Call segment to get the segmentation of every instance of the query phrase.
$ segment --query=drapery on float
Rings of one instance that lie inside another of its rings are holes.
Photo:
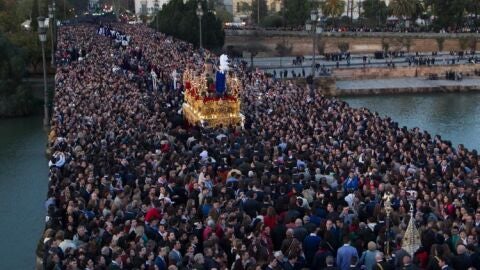
[[[241,90],[241,83],[232,73],[228,74],[228,59],[226,55],[220,56],[220,65],[214,76],[212,64],[206,63],[204,73],[194,75],[194,71],[188,69],[184,72],[183,81],[185,91],[184,95],[183,114],[185,119],[192,125],[199,125],[205,127],[210,127],[234,125],[241,125],[243,128],[244,117],[240,112],[240,102],[239,94]]]

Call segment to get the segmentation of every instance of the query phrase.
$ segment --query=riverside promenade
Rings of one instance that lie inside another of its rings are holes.
[[[454,145],[425,131],[403,128],[395,121],[363,108],[355,109],[339,99],[322,96],[313,90],[289,80],[275,80],[260,72],[251,72],[245,66],[234,69],[243,87],[241,95],[245,126],[204,127],[187,125],[182,117],[183,87],[170,76],[175,71],[181,74],[187,68],[203,73],[206,61],[216,65],[218,58],[205,59],[205,53],[184,42],[164,35],[142,25],[115,24],[111,28],[83,24],[59,28],[59,53],[62,57],[56,76],[56,92],[48,146],[51,151],[49,166],[50,178],[46,203],[45,231],[38,244],[39,269],[146,269],[150,270],[217,269],[249,270],[260,269],[323,269],[332,262],[346,270],[354,260],[362,267],[368,263],[360,259],[368,249],[383,258],[383,252],[390,253],[387,243],[394,242],[401,248],[403,236],[410,231],[403,220],[417,225],[422,236],[419,242],[404,241],[414,252],[402,255],[397,270],[413,262],[417,267],[426,268],[429,256],[440,256],[440,263],[448,259],[445,249],[462,265],[453,264],[454,269],[480,268],[480,253],[473,222],[480,212],[480,163],[477,151]],[[442,233],[457,229],[466,242],[459,241],[451,249]],[[415,214],[409,212],[409,202],[418,206]],[[78,51],[88,50],[81,59],[71,49]],[[475,254],[469,262],[461,256]],[[349,248],[348,257],[342,250]],[[391,202],[392,208],[384,209]]]
[[[459,81],[449,80],[429,80],[425,78],[399,78],[381,79],[359,80],[348,80],[336,81],[336,96],[362,95],[396,94],[409,93],[434,93],[457,92],[480,91],[480,77],[471,77]]]

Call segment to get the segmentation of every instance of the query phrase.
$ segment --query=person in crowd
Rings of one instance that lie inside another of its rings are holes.
[[[364,108],[353,108],[337,98],[328,98],[286,78],[287,70],[283,71],[284,80],[276,80],[260,70],[251,71],[246,64],[239,63],[232,71],[241,83],[242,112],[245,116],[244,126],[227,125],[215,128],[188,125],[181,115],[184,89],[182,79],[186,69],[202,75],[207,61],[217,63],[216,57],[206,58],[207,50],[196,50],[193,45],[157,32],[145,26],[115,23],[101,26],[83,24],[63,26],[58,29],[57,62],[51,129],[48,137],[50,181],[47,194],[45,231],[36,252],[43,261],[43,269],[211,269],[349,269],[353,267],[388,270],[391,264],[406,269],[436,269],[478,266],[478,224],[480,209],[480,160],[476,150],[470,150],[416,128],[409,129]],[[395,258],[396,264],[382,259],[386,241],[393,241],[404,236],[409,217],[409,199],[406,193],[411,190],[418,191],[418,197],[412,200],[415,220],[421,234],[421,248],[408,258]],[[393,195],[390,228],[386,228],[386,215],[382,199],[387,192]]]

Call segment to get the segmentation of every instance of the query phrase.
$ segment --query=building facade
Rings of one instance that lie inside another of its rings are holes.
[[[163,5],[168,3],[168,0],[135,0],[135,14],[138,15],[150,15],[154,13],[155,11],[155,6],[158,4],[159,11],[161,9]]]
[[[232,14],[237,21],[239,20],[243,20],[247,19],[250,15],[251,13],[251,7],[252,3],[257,3],[251,0],[232,0]],[[281,11],[282,7],[282,1],[284,0],[266,0],[267,10],[268,8],[268,13],[276,13]]]
[[[363,11],[362,6],[363,8],[363,3],[368,1],[370,0],[345,0],[345,9],[343,14],[341,15],[344,16],[353,17],[353,19],[358,19],[360,15]],[[388,6],[390,1],[391,0],[384,0],[385,4]]]

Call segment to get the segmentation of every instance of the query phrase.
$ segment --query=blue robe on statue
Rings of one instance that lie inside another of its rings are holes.
[[[217,71],[216,74],[216,84],[215,82],[216,87],[216,91],[218,95],[223,95],[226,89],[226,78],[225,73],[223,73],[219,71]]]

